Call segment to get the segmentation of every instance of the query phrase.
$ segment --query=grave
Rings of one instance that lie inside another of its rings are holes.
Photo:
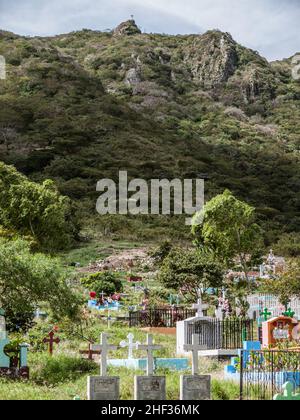
[[[293,331],[298,329],[299,325],[298,321],[290,317],[282,315],[278,317],[274,317],[262,323],[262,344],[264,348],[268,348],[276,346],[279,342],[292,341],[294,336]]]
[[[154,344],[152,335],[148,334],[147,337],[147,341],[145,345],[141,344],[138,345],[138,350],[142,350],[147,352],[147,376],[135,376],[134,381],[134,399],[137,400],[149,401],[150,400],[157,400],[157,401],[166,399],[166,380],[165,376],[154,376],[154,362],[153,351],[160,350],[162,346]]]
[[[43,339],[43,343],[48,344],[49,344],[49,353],[52,357],[53,353],[53,346],[54,344],[58,344],[60,343],[60,339],[59,337],[55,337],[54,339],[55,333],[53,330],[48,333],[48,337],[47,337]]]
[[[276,394],[273,399],[273,400],[278,401],[291,401],[300,400],[300,393],[294,393],[294,387],[293,383],[289,382],[286,382],[283,386],[283,394]]]
[[[278,350],[273,350],[261,349],[261,342],[244,342],[244,349],[239,351],[239,356],[231,359],[231,364],[224,367],[224,379],[241,383],[242,378],[246,384],[245,389],[250,390],[252,384],[255,385],[262,384],[262,388],[266,388],[270,387],[273,390],[281,386],[287,381],[293,382],[294,387],[300,387],[300,363],[299,352],[292,349]]]
[[[236,319],[225,318],[224,320],[208,317],[198,317],[196,316],[177,323],[176,328],[176,343],[177,355],[187,355],[183,347],[187,344],[192,344],[192,335],[196,333],[199,337],[199,356],[214,357],[223,357],[238,356],[238,349],[242,349],[245,338],[252,341],[254,333],[252,320]]]
[[[199,358],[198,354],[201,347],[197,342],[200,338],[194,334],[192,338],[192,345],[185,345],[184,348],[187,352],[192,352],[192,375],[180,375],[180,400],[189,400],[193,401],[200,400],[211,400],[211,377],[208,375],[199,375],[198,373],[199,369],[198,364]]]
[[[5,352],[5,347],[11,343],[7,336],[6,327],[5,313],[0,307],[0,377],[16,378],[20,378],[29,379],[29,369],[27,365],[27,358],[28,344],[21,344],[19,350],[18,355],[14,357],[9,357]]]
[[[110,350],[117,350],[117,346],[111,345],[108,342],[108,335],[102,332],[100,340],[100,345],[92,345],[91,348],[92,351],[97,351],[101,352],[100,372],[100,376],[89,376],[87,380],[87,396],[88,400],[106,401],[109,400],[119,400],[120,396],[120,377],[111,377],[107,376],[107,355]]]
[[[134,335],[130,332],[127,337],[128,341],[121,341],[120,346],[123,348],[128,347],[128,359],[112,359],[108,360],[108,365],[116,367],[125,367],[130,369],[139,370],[147,370],[147,359],[138,359],[133,357],[133,350],[137,350],[139,345],[142,343],[138,342],[134,342]],[[156,358],[154,361],[154,370],[158,368],[163,368],[172,370],[176,371],[185,370],[188,368],[188,358]]]
[[[92,360],[94,360],[93,356],[96,355],[101,355],[101,351],[97,350],[98,351],[94,350],[93,352],[92,348],[92,344],[94,343],[89,343],[88,349],[86,350],[81,350],[78,352],[82,355],[87,355],[88,360],[94,361]]]
[[[277,316],[281,316],[284,311],[288,309],[283,306],[280,302],[278,297],[272,295],[262,294],[254,294],[256,295],[251,295],[247,297],[247,301],[249,304],[249,309],[247,313],[248,317],[252,319],[257,319],[264,308],[268,308],[274,317]],[[296,297],[291,297],[290,301],[289,308],[295,313],[293,317],[300,319],[300,299]]]
[[[122,306],[121,302],[115,301],[111,303],[108,303],[104,305],[100,305],[96,299],[91,299],[89,300],[88,301],[88,308],[100,311],[104,311],[108,310],[113,311],[119,311]]]

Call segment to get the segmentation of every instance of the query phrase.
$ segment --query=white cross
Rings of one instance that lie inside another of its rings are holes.
[[[128,347],[128,359],[133,359],[133,350],[137,350],[138,346],[138,345],[142,344],[138,341],[136,342],[134,342],[134,336],[131,332],[127,335],[128,341],[129,342],[123,341],[120,342],[120,346],[123,348]]]
[[[153,337],[151,334],[147,334],[147,341],[145,345],[141,344],[138,345],[138,350],[142,350],[147,351],[147,376],[149,376],[153,375],[154,371],[154,358],[152,353],[156,350],[159,350],[163,347],[159,345],[155,345],[153,342]]]
[[[199,344],[199,337],[197,334],[193,334],[192,339],[192,344],[185,344],[183,347],[185,351],[192,352],[192,375],[198,375],[199,366],[198,365],[198,352],[201,350],[203,350],[203,346]],[[198,345],[197,343],[198,340]]]
[[[91,348],[92,351],[101,351],[101,368],[100,375],[102,376],[106,376],[107,374],[107,359],[108,351],[111,350],[117,350],[118,348],[117,346],[113,345],[109,345],[107,340],[108,338],[108,334],[104,333],[102,333],[100,337],[100,345],[92,345]]]
[[[193,304],[192,308],[197,310],[197,316],[199,317],[203,317],[203,310],[207,310],[209,307],[209,305],[205,304],[202,303],[202,299],[200,296],[198,300],[197,299],[197,304]]]

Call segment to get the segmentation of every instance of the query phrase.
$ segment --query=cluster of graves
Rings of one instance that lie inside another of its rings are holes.
[[[166,384],[167,386],[166,376],[159,376],[155,375],[155,365],[154,352],[161,349],[162,346],[155,344],[152,335],[148,333],[146,344],[137,343],[123,343],[123,347],[128,345],[130,350],[129,356],[133,359],[133,348],[140,351],[144,351],[147,355],[146,370],[146,376],[140,376],[136,375],[134,378],[134,399],[146,401],[149,400],[166,400]],[[87,394],[88,400],[120,400],[120,377],[108,376],[107,372],[108,360],[108,352],[116,351],[119,347],[108,343],[108,335],[102,332],[99,345],[93,345],[92,350],[101,351],[100,376],[89,376],[87,382]],[[186,350],[192,352],[193,358],[191,375],[181,375],[180,380],[180,400],[209,400],[211,397],[211,379],[209,375],[198,375],[198,347],[194,340],[191,345],[186,347]]]

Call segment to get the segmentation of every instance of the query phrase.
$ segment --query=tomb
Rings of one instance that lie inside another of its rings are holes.
[[[18,349],[13,356],[9,357],[6,353],[5,348],[11,343],[7,336],[6,327],[5,313],[0,307],[0,377],[17,378],[22,378],[29,379],[29,369],[27,365],[27,358],[28,344],[21,344]]]

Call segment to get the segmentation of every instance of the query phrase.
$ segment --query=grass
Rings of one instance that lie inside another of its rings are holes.
[[[86,399],[86,393],[87,375],[99,375],[99,367],[97,363],[81,359],[78,353],[78,348],[87,348],[87,344],[79,339],[68,338],[61,330],[62,341],[56,348],[52,358],[44,351],[35,352],[31,351],[28,358],[30,370],[30,381],[16,381],[0,379],[0,400],[71,400],[78,395],[82,400]],[[238,385],[220,380],[223,369],[223,364],[210,359],[200,359],[200,374],[212,374],[212,398],[218,400],[238,399]],[[109,368],[109,375],[120,376],[121,380],[121,400],[128,400],[133,399],[133,393],[134,375],[144,375],[143,371],[134,371],[123,368]],[[161,368],[155,373],[167,376],[167,400],[179,400],[179,388],[180,374],[191,372],[175,372]],[[138,329],[131,329],[116,325],[109,328],[110,342],[116,344],[125,339],[129,332],[133,332],[137,341],[145,342],[146,333]],[[168,336],[154,333],[154,341],[163,346],[162,350],[156,352],[156,357],[175,357],[176,341],[175,336]],[[102,323],[86,333],[98,337],[102,331],[106,330],[106,324]],[[115,358],[127,358],[127,349],[120,349],[111,356]],[[144,352],[135,352],[135,357],[145,357]]]

